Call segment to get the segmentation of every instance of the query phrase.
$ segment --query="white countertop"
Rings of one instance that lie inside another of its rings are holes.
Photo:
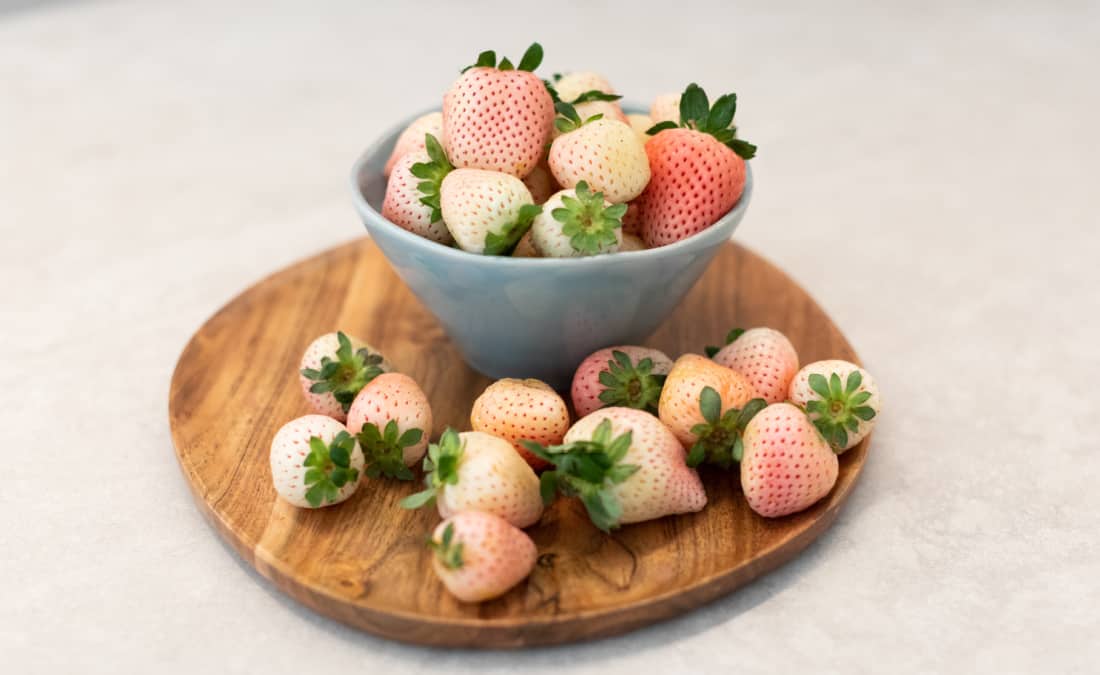
[[[1100,435],[1097,421],[1100,375],[1100,197],[1100,10],[1095,3],[987,3],[985,10],[916,1],[896,10],[878,4],[812,3],[786,10],[660,3],[620,5],[559,0],[533,5],[546,15],[528,25],[518,4],[482,4],[474,17],[444,3],[239,3],[0,3],[0,427],[6,476],[0,484],[0,651],[4,672],[438,673],[442,672],[747,673],[1095,672],[1100,655]],[[803,282],[844,329],[882,385],[887,403],[861,483],[834,527],[796,561],[714,605],[623,637],[557,649],[486,653],[423,649],[381,640],[321,618],[280,595],[225,547],[195,509],[172,453],[166,414],[168,383],[176,357],[195,327],[240,289],[289,262],[362,234],[347,193],[346,174],[358,151],[394,120],[433,104],[460,66],[486,47],[518,56],[533,38],[545,44],[547,70],[598,69],[635,100],[697,80],[713,92],[736,88],[742,134],[760,146],[755,200],[737,236]]]

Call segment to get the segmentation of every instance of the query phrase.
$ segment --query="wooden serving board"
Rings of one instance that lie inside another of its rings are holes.
[[[419,483],[367,480],[347,503],[314,511],[293,508],[275,496],[268,463],[269,443],[282,423],[308,412],[296,381],[299,357],[314,336],[340,328],[379,347],[398,368],[417,380],[429,396],[436,424],[433,439],[448,425],[465,431],[472,402],[490,381],[467,368],[438,324],[395,275],[376,246],[364,238],[320,254],[273,275],[236,297],[199,329],[181,355],[170,387],[170,423],[178,458],[200,510],[239,554],[285,593],[326,616],[393,639],[422,644],[480,647],[513,647],[584,640],[619,633],[695,608],[744,584],[791,559],[829,526],[853,487],[867,455],[867,440],[841,457],[839,479],[831,495],[808,511],[775,521],[753,515],[741,495],[736,475],[705,469],[702,473],[710,504],[700,513],[629,525],[607,536],[592,527],[578,501],[559,499],[529,532],[539,548],[540,558],[530,578],[502,598],[478,605],[461,604],[448,595],[432,573],[424,538],[439,520],[433,507],[411,512],[398,508],[399,499],[421,488]],[[724,248],[681,306],[646,343],[675,356],[720,341],[731,326],[772,325],[789,335],[804,363],[830,357],[857,360],[841,332],[807,294],[775,266],[732,243]]]

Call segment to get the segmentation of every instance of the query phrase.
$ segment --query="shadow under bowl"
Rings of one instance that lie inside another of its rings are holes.
[[[400,277],[437,318],[471,367],[491,378],[537,378],[560,390],[567,390],[576,367],[589,353],[612,345],[640,343],[658,327],[700,277],[721,246],[727,242],[747,210],[753,187],[751,167],[747,167],[746,186],[738,203],[712,226],[693,236],[670,245],[648,250],[578,258],[519,258],[483,256],[448,247],[409,232],[380,215],[387,182],[382,170],[398,136],[415,116],[399,124],[368,148],[354,165],[351,176],[354,202],[367,230]]]

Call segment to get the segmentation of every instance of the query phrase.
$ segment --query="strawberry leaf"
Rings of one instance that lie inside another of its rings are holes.
[[[403,480],[412,480],[414,477],[411,471],[404,463],[404,449],[419,442],[423,435],[422,429],[414,428],[409,429],[399,436],[399,428],[395,420],[389,420],[382,431],[373,423],[366,422],[357,437],[367,463],[366,470],[368,476],[372,478],[387,477]]]
[[[449,569],[458,569],[462,568],[464,564],[463,555],[463,543],[454,540],[454,528],[453,523],[448,523],[445,527],[440,541],[429,538],[427,544],[435,553],[444,566]]]
[[[440,191],[443,180],[454,168],[437,139],[431,134],[425,134],[425,147],[431,161],[416,163],[411,166],[409,170],[413,176],[422,179],[417,185],[417,189],[422,196],[419,201],[432,209],[431,216],[431,222],[439,222],[442,218],[440,199]]]
[[[520,208],[516,220],[503,226],[499,232],[490,232],[486,235],[484,253],[486,255],[510,255],[515,248],[519,241],[531,226],[535,217],[542,212],[542,205],[527,204]]]
[[[649,128],[646,132],[647,135],[655,135],[661,131],[668,129],[674,129],[679,127],[675,122],[666,120],[656,124]]]
[[[551,210],[551,217],[562,224],[562,232],[569,240],[573,250],[583,255],[592,255],[614,251],[619,243],[619,232],[622,224],[621,220],[626,210],[626,205],[617,205],[605,206],[604,196],[602,192],[592,192],[585,181],[580,181],[575,188],[576,197],[562,196],[562,207]]]
[[[698,128],[701,124],[705,125],[709,110],[709,104],[705,91],[695,83],[690,83],[681,96],[679,107],[681,126],[689,128]]]
[[[717,391],[708,386],[703,388],[700,394],[700,411],[705,421],[692,427],[691,432],[697,439],[689,452],[689,465],[696,466],[704,462],[727,469],[735,462],[740,461],[740,453],[744,450],[741,438],[748,423],[756,414],[766,406],[766,402],[759,398],[751,399],[740,410],[732,407],[721,413],[721,398]]]
[[[538,68],[543,59],[544,54],[542,46],[536,42],[530,45],[521,58],[517,70],[523,71],[532,72]]]
[[[314,436],[309,439],[310,452],[303,462],[303,467],[309,467],[303,477],[303,484],[309,488],[305,496],[308,503],[315,508],[320,507],[325,502],[333,503],[339,498],[339,489],[347,484],[356,482],[359,477],[358,471],[350,466],[350,454],[355,448],[355,439],[345,431],[339,431],[328,445],[319,437]]]
[[[593,101],[616,101],[622,99],[621,95],[607,93],[600,90],[595,89],[584,92],[571,102],[575,105],[581,103]]]
[[[361,389],[376,377],[384,372],[381,366],[383,360],[380,354],[370,352],[366,347],[353,352],[349,338],[343,332],[337,332],[338,348],[335,354],[322,357],[320,370],[306,369],[300,371],[303,376],[316,382],[310,388],[311,393],[321,393],[330,392],[346,413],[352,402]]]
[[[866,405],[872,395],[871,391],[863,390],[863,374],[858,370],[853,370],[843,382],[839,373],[833,372],[827,377],[819,373],[811,373],[808,378],[808,385],[817,398],[811,399],[805,404],[805,411],[821,434],[832,447],[835,452],[842,452],[849,441],[849,434],[858,432],[861,420],[865,422],[875,418],[876,412],[873,407]]]

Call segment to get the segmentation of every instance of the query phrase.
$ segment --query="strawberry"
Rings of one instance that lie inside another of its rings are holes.
[[[533,203],[538,204],[542,204],[559,189],[552,175],[546,162],[542,161],[536,166],[534,170],[523,179],[523,182],[531,194]]]
[[[582,120],[575,108],[567,103],[557,103],[556,108],[561,114],[556,123],[562,134],[551,143],[548,162],[554,177],[563,188],[573,188],[583,180],[595,191],[603,192],[606,199],[615,204],[630,201],[643,192],[650,179],[650,169],[645,146],[629,126],[623,122],[594,116]]]
[[[761,327],[747,330],[739,329],[731,330],[726,338],[726,344],[723,348],[707,347],[707,353],[715,362],[739,372],[750,380],[758,394],[770,404],[786,400],[790,382],[799,368],[798,354],[786,336],[774,329]]]
[[[537,258],[541,256],[534,246],[532,239],[530,230],[529,230],[519,241],[512,253],[512,257],[523,258]]]
[[[740,410],[757,395],[750,382],[741,374],[717,364],[698,354],[685,354],[676,360],[666,377],[658,405],[658,415],[685,447],[690,449],[699,439],[695,427],[709,423],[700,407],[700,398],[704,387],[710,387],[718,394],[720,401],[719,411],[722,416],[732,409]]]
[[[502,595],[527,577],[533,569],[537,559],[537,550],[533,541],[522,531],[498,516],[478,511],[463,511],[441,522],[435,529],[428,543],[434,554],[432,564],[435,572],[449,592],[464,602],[475,603],[491,599]]]
[[[535,43],[527,51],[516,68],[505,57],[497,66],[495,53],[491,51],[481,52],[476,64],[466,69],[445,95],[443,103],[443,140],[447,155],[456,167],[491,170],[523,178],[533,170],[542,156],[553,125],[553,99],[540,79],[531,72],[542,62],[542,47]]]
[[[376,478],[383,475],[404,480],[413,480],[413,473],[408,469],[423,458],[432,428],[432,412],[426,395],[411,377],[398,373],[385,373],[376,377],[359,392],[349,409],[347,427],[350,433],[356,436],[366,460],[366,472],[369,477]]]
[[[442,112],[436,111],[424,115],[413,121],[399,136],[384,169],[384,176],[389,177],[398,160],[409,153],[425,149],[425,135],[430,134],[438,138],[442,136]]]
[[[574,93],[576,90],[569,86],[564,94],[559,87],[551,92],[552,96],[556,95],[555,105],[561,102],[569,103],[575,110],[579,118],[583,120],[596,119],[610,119],[629,124],[628,118],[624,113],[618,101],[622,97],[610,91],[610,87],[605,80],[602,86],[599,82],[592,82],[605,88],[594,87],[588,90]],[[569,130],[555,124],[551,136],[552,140]],[[564,78],[558,82],[566,81]]]
[[[395,163],[388,182],[381,215],[395,224],[414,233],[445,245],[451,245],[453,238],[442,220],[439,204],[439,183],[452,168],[447,160],[434,136],[428,135],[425,142],[428,149],[412,151],[406,154]],[[426,180],[420,180],[419,176],[433,176]]]
[[[671,359],[659,350],[637,346],[617,346],[598,350],[584,359],[572,379],[571,396],[576,414],[582,418],[605,406],[629,407],[655,413],[665,377],[673,365]]]
[[[605,200],[603,193],[591,191],[586,181],[581,181],[575,188],[559,191],[544,204],[542,213],[535,217],[531,227],[532,242],[539,253],[546,257],[578,257],[618,251],[622,240],[621,219],[628,207],[624,204],[613,205]]]
[[[544,500],[549,503],[557,492],[580,497],[593,523],[601,530],[608,531],[622,524],[645,521],[673,514],[700,511],[706,504],[707,498],[698,474],[686,465],[683,450],[676,438],[657,418],[646,412],[630,408],[612,407],[599,410],[581,419],[566,433],[563,445],[546,447],[527,442],[528,449],[555,465],[555,469],[543,473],[540,482]]]
[[[882,405],[876,383],[867,371],[852,363],[841,360],[826,360],[808,364],[795,374],[790,383],[789,398],[791,402],[805,409],[809,417],[838,454],[857,445],[872,430]]]
[[[522,459],[510,442],[487,433],[475,431],[459,433],[448,427],[437,444],[431,444],[423,464],[426,489],[402,500],[401,507],[412,509],[419,508],[435,500],[440,517],[447,518],[458,512],[469,510],[485,511],[500,516],[516,527],[526,527],[539,521],[543,507],[539,490],[539,480],[533,469]]]
[[[626,122],[633,128],[644,144],[651,138],[646,132],[654,126],[654,121],[649,115],[643,114],[626,114]]]
[[[623,217],[622,222],[622,230],[625,235],[636,235],[640,234],[639,214],[636,202],[628,203],[628,208]]]
[[[690,84],[680,99],[681,128],[671,121],[659,122],[649,132],[655,134],[645,146],[653,176],[638,202],[641,231],[648,247],[670,244],[693,235],[710,226],[733,207],[741,197],[746,179],[745,160],[754,156],[756,147],[736,137],[736,129],[731,126],[736,108],[736,94],[726,94],[710,106],[705,92],[695,84]]]
[[[678,122],[680,119],[680,103],[681,97],[680,93],[673,92],[659,95],[655,98],[650,107],[649,116],[653,124],[658,124],[665,121]]]
[[[547,464],[527,451],[519,441],[530,440],[542,444],[558,444],[569,427],[569,413],[565,402],[549,385],[536,379],[508,379],[499,380],[491,384],[474,402],[470,418],[471,428],[475,431],[485,432],[509,441],[528,464],[538,470]]]
[[[355,439],[339,421],[325,415],[311,414],[292,420],[281,427],[272,441],[270,452],[270,465],[276,493],[293,506],[314,508],[340,503],[348,498],[356,491],[365,461]]]
[[[459,247],[469,252],[490,255],[509,255],[530,226],[535,216],[542,212],[542,207],[532,203],[531,194],[520,179],[504,173],[475,169],[455,169],[444,178],[440,190],[440,205],[443,219]]]
[[[640,251],[646,249],[645,243],[639,236],[632,234],[623,234],[623,239],[619,251],[622,252]]]
[[[744,495],[750,507],[757,513],[766,517],[778,517],[804,510],[828,494],[835,483],[838,475],[838,461],[835,454],[801,409],[788,403],[776,403],[763,409],[746,426],[743,438],[743,454],[740,460],[740,479]]]
[[[602,75],[592,72],[581,71],[563,75],[555,74],[551,85],[556,91],[560,100],[574,102],[584,94],[594,91],[612,95],[617,94],[609,81]]]
[[[307,402],[314,412],[329,416],[341,422],[346,420],[349,407],[360,390],[376,376],[393,369],[381,354],[371,346],[355,338],[350,338],[341,331],[320,336],[309,345],[300,362],[300,383]]]

